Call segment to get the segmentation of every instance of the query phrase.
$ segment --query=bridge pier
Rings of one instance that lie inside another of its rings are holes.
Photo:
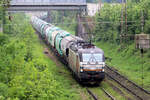
[[[85,31],[82,24],[81,19],[81,13],[77,13],[77,23],[76,32],[76,36],[82,37],[82,35]]]
[[[48,11],[47,14],[47,22],[50,23],[52,22],[51,13],[51,11]]]

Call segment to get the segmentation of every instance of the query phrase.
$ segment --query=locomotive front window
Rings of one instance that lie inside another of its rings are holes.
[[[90,62],[88,61],[97,62],[103,62],[103,55],[98,53],[94,54],[84,54],[86,53],[82,54],[82,61],[85,62]]]
[[[96,60],[96,61],[101,62],[103,61],[103,55],[101,54],[94,54],[94,56]]]
[[[86,62],[90,60],[91,54],[82,54],[82,58],[83,62]]]

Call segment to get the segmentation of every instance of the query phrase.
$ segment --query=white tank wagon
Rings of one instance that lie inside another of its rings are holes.
[[[98,83],[102,81],[104,79],[105,75],[104,69],[105,65],[104,51],[103,53],[103,51],[92,44],[91,44],[76,36],[72,35],[69,33],[42,20],[34,16],[31,19],[31,23],[35,30],[39,32],[42,38],[46,40],[46,43],[50,45],[58,54],[61,59],[64,59],[65,62],[67,62],[68,66],[76,77],[77,78],[83,83]]]

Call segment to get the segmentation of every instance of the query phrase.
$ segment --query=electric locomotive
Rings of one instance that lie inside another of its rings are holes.
[[[104,72],[105,65],[105,61],[104,52],[99,48],[92,44],[87,42],[81,38],[73,35],[55,26],[40,19],[35,16],[34,16],[32,17],[31,18],[31,23],[32,25],[40,34],[52,48],[56,50],[61,58],[63,58],[68,64],[68,66],[76,77],[82,82],[90,83],[91,82],[96,82],[96,83],[100,82],[104,79],[105,75],[105,70]]]

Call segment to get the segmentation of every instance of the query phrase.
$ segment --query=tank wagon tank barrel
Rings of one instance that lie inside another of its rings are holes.
[[[105,63],[104,52],[99,48],[98,48],[94,45],[85,41],[81,38],[70,34],[69,32],[65,31],[60,28],[56,27],[53,25],[44,21],[39,18],[35,16],[32,16],[31,19],[31,23],[35,30],[39,32],[42,38],[45,39],[48,44],[57,51],[61,58],[63,58],[68,64],[68,66],[74,74],[81,82],[86,83],[94,83],[92,82],[98,83],[102,81],[104,79],[105,75],[104,71]]]

